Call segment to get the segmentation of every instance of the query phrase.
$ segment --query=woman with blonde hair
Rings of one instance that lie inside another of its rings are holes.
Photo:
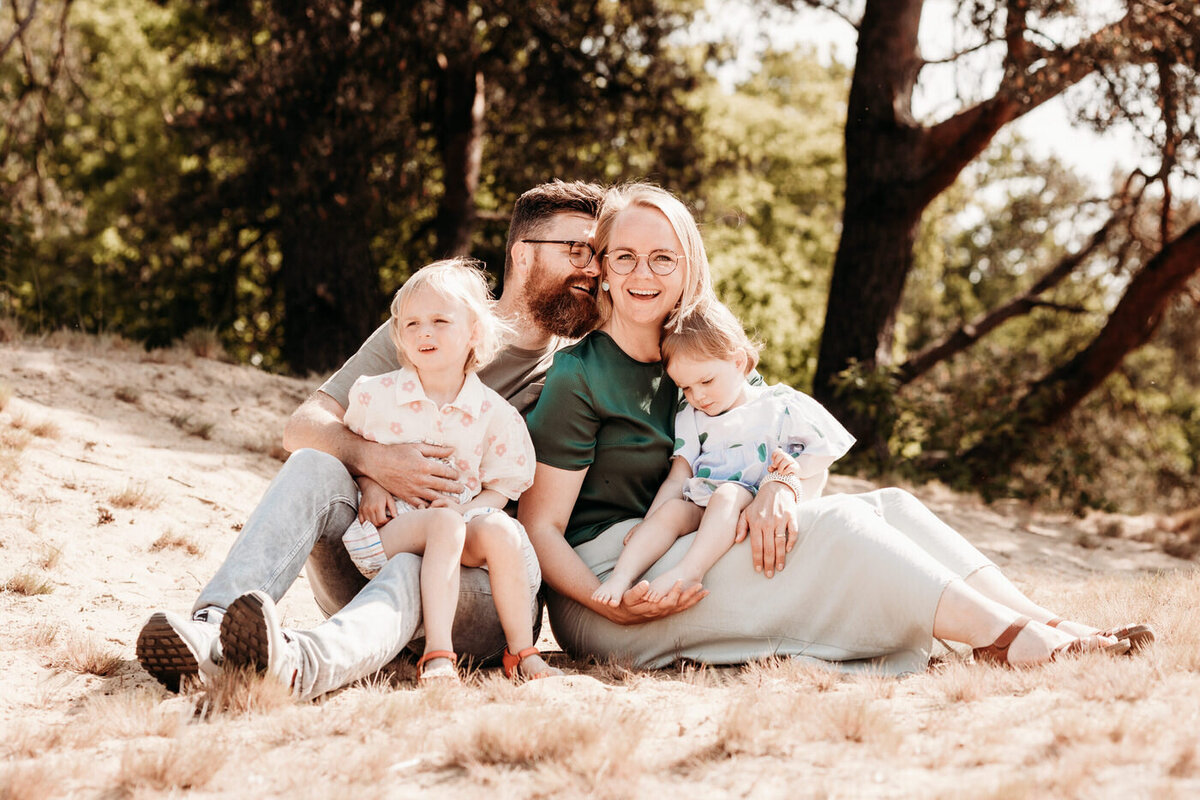
[[[1014,664],[1041,663],[1069,653],[1095,649],[1130,650],[1129,640],[1061,619],[1024,596],[983,555],[906,492],[893,488],[861,495],[835,495],[797,502],[805,490],[770,472],[745,513],[772,518],[767,568],[757,571],[744,539],[718,559],[701,582],[685,587],[682,580],[651,600],[650,583],[679,564],[695,537],[680,537],[613,606],[595,594],[617,562],[625,535],[643,519],[664,479],[674,446],[678,390],[662,364],[662,340],[713,301],[706,259],[695,220],[679,200],[659,187],[637,184],[611,190],[600,213],[595,247],[602,258],[605,315],[599,329],[557,356],[537,407],[527,420],[539,459],[534,484],[521,498],[519,514],[537,551],[549,593],[547,601],[556,640],[572,653],[627,659],[642,667],[661,667],[681,657],[720,665],[773,656],[819,659],[849,670],[864,667],[896,675],[926,667],[936,637],[971,644],[978,659]]]

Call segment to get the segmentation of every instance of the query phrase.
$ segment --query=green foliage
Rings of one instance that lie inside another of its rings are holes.
[[[1200,502],[1197,420],[1200,416],[1200,372],[1190,355],[1200,351],[1200,328],[1190,300],[1174,305],[1150,344],[1131,354],[1120,369],[1054,430],[1033,432],[1013,417],[1013,408],[1030,385],[1086,345],[1103,325],[1129,277],[1148,255],[1144,245],[1125,230],[1043,298],[1051,303],[1009,321],[987,337],[890,397],[885,384],[872,396],[869,411],[883,422],[894,466],[914,479],[933,478],[989,496],[1043,498],[1067,507],[1166,511]],[[909,353],[925,348],[958,326],[1024,291],[1100,224],[1101,208],[1084,217],[1086,189],[1058,163],[1032,160],[1018,141],[996,144],[982,168],[967,174],[945,195],[923,230],[900,318],[900,343]],[[985,436],[997,437],[1007,452],[993,452],[986,463],[967,463],[960,457]]]
[[[699,146],[705,155],[703,200],[696,205],[706,222],[705,236],[717,293],[765,344],[760,369],[768,379],[803,387],[811,381],[837,233],[843,179],[841,130],[848,82],[848,71],[841,65],[821,66],[812,54],[767,52],[762,69],[742,83],[732,95],[714,84],[698,92],[695,99],[706,119]]]

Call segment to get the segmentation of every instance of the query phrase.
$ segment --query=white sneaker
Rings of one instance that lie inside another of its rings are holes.
[[[240,596],[228,608],[220,626],[220,641],[226,664],[233,667],[248,667],[272,677],[287,687],[294,697],[300,694],[303,661],[298,645],[288,637],[281,626],[276,606],[270,596],[260,591],[251,591]]]
[[[171,612],[155,612],[139,632],[136,644],[136,656],[142,667],[170,691],[179,692],[185,681],[204,683],[207,677],[220,673],[222,660],[219,637],[219,626],[214,622],[189,619]]]

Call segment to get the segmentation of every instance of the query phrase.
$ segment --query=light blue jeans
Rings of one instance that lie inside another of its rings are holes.
[[[316,602],[328,620],[309,631],[288,631],[300,646],[305,661],[300,694],[303,698],[315,697],[373,673],[395,658],[415,637],[421,624],[420,557],[403,553],[389,560],[378,575],[368,582],[354,566],[341,542],[342,534],[357,515],[358,488],[351,475],[337,458],[314,449],[301,449],[292,454],[268,488],[219,569],[199,595],[193,610],[214,606],[225,609],[243,592],[261,590],[278,602],[305,566]],[[497,659],[506,643],[494,605],[486,570],[464,567],[452,635],[456,652],[485,662]],[[541,625],[541,599],[534,597],[531,610],[535,642]]]

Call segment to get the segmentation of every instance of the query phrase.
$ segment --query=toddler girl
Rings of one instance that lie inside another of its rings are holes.
[[[497,354],[509,329],[494,313],[484,275],[470,259],[451,259],[433,263],[417,271],[397,293],[392,303],[390,330],[402,367],[392,373],[358,378],[350,392],[344,424],[365,439],[384,443],[425,442],[454,448],[451,461],[465,487],[460,496],[439,498],[427,508],[416,508],[391,496],[381,485],[365,476],[357,478],[361,494],[358,518],[342,539],[356,565],[367,578],[375,575],[389,557],[402,552],[422,555],[421,590],[426,646],[417,666],[421,679],[458,679],[451,637],[459,590],[459,565],[487,567],[497,612],[508,644],[503,657],[505,674],[536,678],[563,673],[546,665],[533,643],[530,609],[542,577],[535,554],[524,529],[501,509],[531,485],[535,468],[534,452],[524,421],[514,408],[474,374]]]
[[[855,439],[816,400],[785,385],[754,385],[746,379],[757,364],[759,346],[749,340],[736,317],[715,299],[688,317],[676,331],[666,333],[660,346],[667,372],[685,396],[675,420],[675,448],[670,471],[643,520],[630,531],[612,573],[593,594],[594,599],[618,607],[622,594],[682,536],[697,530],[696,536],[680,563],[651,581],[647,600],[660,600],[679,582],[684,590],[701,581],[709,569],[733,545],[738,517],[765,480],[778,480],[790,486],[800,500],[819,496],[828,475],[828,466],[850,449]]]

